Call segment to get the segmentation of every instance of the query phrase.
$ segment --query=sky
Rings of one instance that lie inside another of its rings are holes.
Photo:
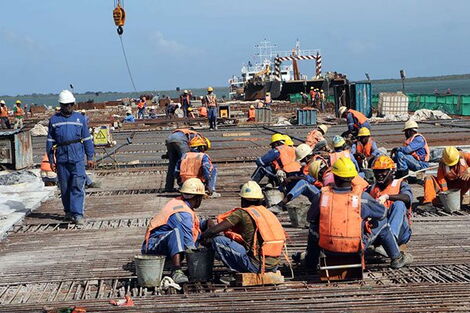
[[[124,0],[127,17],[122,37],[137,90],[165,90],[227,85],[228,78],[240,72],[241,65],[254,56],[256,44],[265,38],[276,44],[280,50],[291,50],[295,45],[296,39],[300,39],[302,48],[321,50],[324,71],[336,71],[347,74],[351,80],[362,80],[366,71],[372,79],[399,78],[399,70],[403,68],[409,77],[470,73],[470,18],[470,0],[439,1],[435,0],[354,0],[317,1],[307,0],[241,0],[235,1],[213,0]],[[72,84],[77,92],[96,91],[132,91],[119,40],[112,16],[115,0],[41,0],[0,0],[0,95],[10,95],[40,93],[56,93]],[[314,70],[314,62],[302,60],[301,71],[311,76]]]

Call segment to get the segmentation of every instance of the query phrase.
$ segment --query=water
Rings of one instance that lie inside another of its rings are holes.
[[[454,80],[442,80],[415,82],[405,82],[405,90],[407,93],[428,94],[433,94],[436,88],[443,94],[450,87],[452,94],[470,94],[470,79],[458,79]],[[183,91],[170,90],[165,91],[145,91],[136,93],[134,92],[120,92],[93,94],[77,94],[76,97],[78,102],[93,100],[96,102],[102,102],[120,99],[130,97],[137,98],[142,94],[154,94],[159,93],[161,96],[166,95],[176,99]],[[1,97],[6,101],[8,106],[12,107],[17,98],[26,104],[36,103],[34,104],[45,105],[54,107],[58,105],[57,100],[57,95],[28,95],[30,96],[8,97]],[[401,82],[396,83],[372,83],[372,92],[377,95],[380,92],[391,92],[400,91],[402,87]],[[218,97],[224,96],[228,98],[228,88],[224,87],[215,87],[214,90]],[[207,92],[205,88],[199,88],[197,89],[192,89],[193,95],[198,96],[204,96]]]

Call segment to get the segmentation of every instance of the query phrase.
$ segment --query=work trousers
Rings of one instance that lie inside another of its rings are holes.
[[[167,149],[167,153],[169,161],[166,179],[166,183],[165,188],[166,190],[170,190],[174,188],[175,176],[175,171],[177,163],[186,152],[189,152],[189,148],[187,142],[181,140],[179,141],[166,142]]]
[[[57,169],[58,181],[61,193],[61,198],[65,213],[69,213],[75,216],[84,216],[85,192],[85,185],[86,179],[85,164],[83,160],[75,163],[57,163]]]
[[[424,184],[424,194],[423,203],[431,203],[438,204],[439,202],[437,196],[437,194],[441,189],[436,176],[429,175],[425,177]],[[448,180],[447,185],[448,189],[460,189],[461,203],[464,195],[470,190],[470,181],[465,181],[458,179],[456,180]]]
[[[15,118],[15,122],[14,127],[16,129],[22,128],[23,126],[23,118]]]
[[[217,175],[218,173],[216,165],[213,165],[212,169],[210,172],[210,176],[207,182],[206,181],[206,186],[209,191],[214,192],[215,190],[217,178]]]
[[[140,119],[144,119],[145,112],[145,108],[141,109],[139,109],[138,112],[138,117],[136,118]]]
[[[148,241],[148,246],[146,241],[143,242],[141,250],[142,254],[163,255],[167,256],[172,257],[176,254],[184,252],[183,235],[178,228],[176,228],[170,231],[161,233],[155,236],[151,236]]]
[[[9,117],[0,117],[0,125],[2,129],[10,129],[11,127],[10,122],[8,118]]]
[[[217,236],[212,239],[212,247],[216,253],[216,258],[220,260],[229,268],[233,271],[244,273],[255,273],[259,272],[259,266],[256,266],[251,260],[247,253],[246,249],[240,244],[235,241],[228,238],[224,236]]]
[[[271,181],[277,181],[277,178],[273,168],[269,163],[268,165],[262,166],[258,166],[254,172],[251,176],[251,180],[252,180],[258,183],[266,176]]]
[[[411,237],[412,231],[410,227],[407,215],[408,210],[405,205],[404,201],[395,201],[391,206],[388,211],[388,219],[391,231],[395,237],[396,240],[399,246],[400,245],[407,243]]]
[[[208,115],[209,125],[210,129],[217,129],[217,116],[218,112],[217,107],[209,107],[208,110]]]
[[[312,203],[318,198],[320,193],[318,189],[313,185],[305,180],[299,180],[295,185],[289,192],[292,198],[290,199],[294,199],[301,195],[303,195],[308,198],[311,203]]]
[[[413,157],[412,155],[408,154],[406,154],[402,153],[404,152],[398,151],[395,156],[395,160],[394,160],[397,164],[397,169],[400,170],[408,170],[415,171],[423,169],[429,167],[429,166],[428,162],[420,161]]]

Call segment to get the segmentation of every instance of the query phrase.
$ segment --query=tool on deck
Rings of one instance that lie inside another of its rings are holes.
[[[117,146],[114,147],[111,151],[107,152],[105,148],[102,149],[105,151],[105,155],[101,157],[96,160],[96,164],[97,164],[107,158],[109,158],[113,160],[116,165],[117,163],[117,161],[111,156],[113,155],[119,150],[123,147],[128,145],[132,144],[134,135],[135,137],[135,132],[133,132],[130,136],[126,138],[126,142]]]
[[[425,172],[427,170],[433,170],[438,168],[439,167],[437,164],[436,166],[425,168],[412,172],[414,173],[417,174],[415,173]],[[402,177],[402,179],[408,178],[411,174],[412,173],[408,174]]]

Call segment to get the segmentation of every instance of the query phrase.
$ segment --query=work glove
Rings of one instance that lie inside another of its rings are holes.
[[[380,204],[385,205],[386,201],[389,199],[389,195],[387,194],[383,194],[385,195],[381,195],[377,200]]]
[[[464,173],[460,174],[459,178],[462,180],[467,181],[469,181],[470,179],[470,168],[467,168],[467,169]]]
[[[278,170],[276,173],[276,177],[278,178],[280,182],[282,182],[287,178],[286,173],[282,170]]]

